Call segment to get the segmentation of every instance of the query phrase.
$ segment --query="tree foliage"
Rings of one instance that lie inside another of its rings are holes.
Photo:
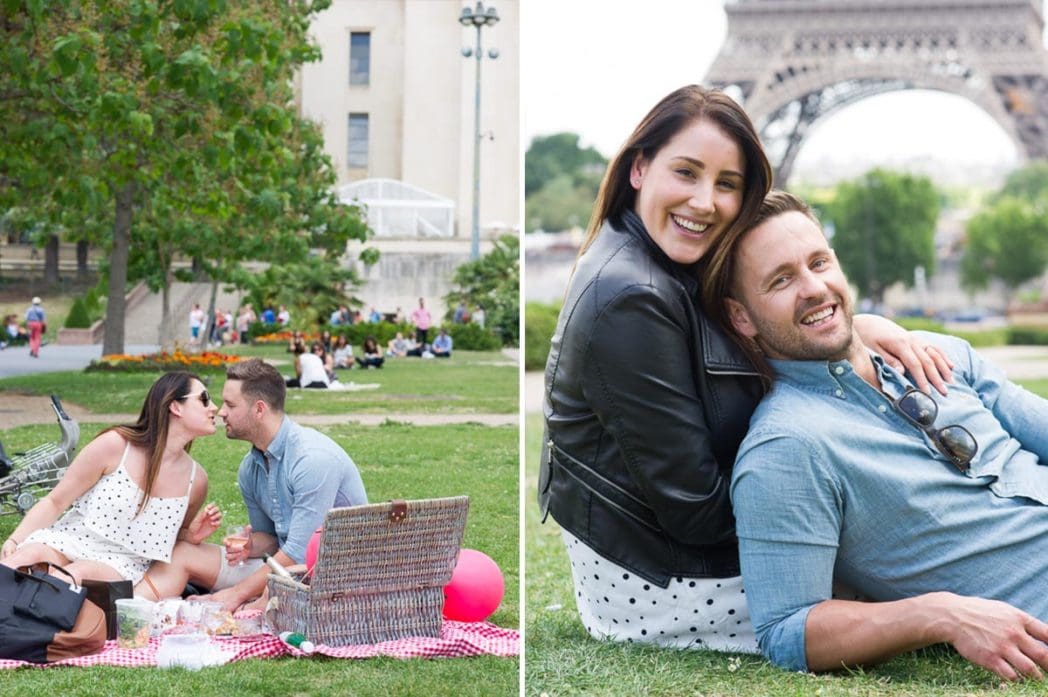
[[[293,328],[315,330],[317,326],[326,322],[330,313],[340,305],[358,307],[361,301],[352,295],[358,284],[358,280],[354,272],[325,256],[311,256],[299,262],[274,265],[259,273],[244,272],[240,279],[242,286],[248,290],[248,299],[258,311],[267,306],[275,308],[285,304],[291,315]]]
[[[971,290],[986,288],[992,278],[1000,279],[1012,291],[1025,282],[1041,276],[1048,264],[1048,214],[1035,210],[1034,205],[1017,197],[1006,195],[996,200],[992,205],[969,220],[966,228],[967,244],[961,263],[962,285]]]
[[[519,238],[514,235],[504,235],[495,241],[494,248],[479,259],[465,263],[457,268],[453,282],[455,287],[444,298],[447,308],[455,308],[460,301],[472,306],[483,305],[486,313],[486,326],[499,335],[503,345],[517,346],[519,342]]]
[[[848,279],[857,286],[861,295],[880,303],[887,288],[897,282],[912,286],[916,266],[923,266],[930,277],[935,270],[934,233],[939,211],[939,198],[931,181],[926,177],[875,169],[859,179],[839,185],[836,197],[828,212],[835,229],[832,243]]]
[[[1025,201],[1035,206],[1041,213],[1048,214],[1048,160],[1038,160],[1012,172],[1008,177],[997,198],[1014,197]]]
[[[579,135],[572,133],[560,133],[554,135],[534,138],[525,156],[525,188],[526,230],[530,232],[540,229],[549,230],[563,230],[587,224],[606,164],[605,160],[592,146],[584,149],[578,145]]]
[[[0,79],[0,207],[18,202],[74,239],[89,239],[109,248],[109,296],[104,353],[123,352],[124,293],[129,280],[144,279],[154,288],[167,288],[173,277],[170,264],[176,255],[196,258],[215,283],[240,279],[240,265],[244,260],[303,261],[316,246],[341,255],[347,239],[367,237],[357,210],[338,205],[331,190],[335,178],[316,127],[299,119],[293,106],[292,81],[296,68],[320,55],[307,36],[310,19],[331,0],[280,2],[269,0],[58,0],[48,3],[5,0]]]

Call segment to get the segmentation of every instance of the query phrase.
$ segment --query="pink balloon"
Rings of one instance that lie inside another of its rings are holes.
[[[321,536],[323,531],[323,527],[319,527],[314,532],[306,547],[305,561],[307,568],[307,573],[312,572],[314,566],[316,562],[319,550]]]
[[[462,548],[450,581],[444,588],[445,602],[442,615],[447,619],[468,622],[476,622],[485,620],[493,614],[498,607],[504,595],[504,578],[496,562],[484,553],[475,550]]]

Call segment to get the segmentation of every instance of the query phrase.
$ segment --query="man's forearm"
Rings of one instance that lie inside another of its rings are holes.
[[[805,648],[809,671],[829,670],[845,666],[880,662],[900,653],[940,642],[950,643],[966,659],[1010,681],[1022,676],[1041,679],[1048,666],[1048,625],[1004,602],[943,592],[936,592],[892,602],[872,603],[832,600],[821,602],[809,612],[805,627]]]
[[[898,654],[947,640],[935,632],[942,614],[936,614],[937,593],[891,602],[868,602],[829,600],[819,603],[809,612],[805,626],[805,650],[809,670],[814,672],[839,669],[843,666],[850,666],[879,663]]]

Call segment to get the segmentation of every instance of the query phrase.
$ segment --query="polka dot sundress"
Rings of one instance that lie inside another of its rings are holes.
[[[108,565],[136,585],[154,560],[168,562],[187,509],[197,466],[194,460],[185,496],[167,498],[152,496],[140,515],[134,516],[144,493],[126,470],[125,463],[130,446],[129,442],[117,468],[111,473],[100,478],[97,483],[74,502],[68,512],[51,526],[32,532],[22,544],[41,543],[53,548],[71,560],[87,559]]]
[[[651,583],[598,554],[572,534],[562,530],[572,568],[576,602],[581,619],[588,633],[596,639],[651,644],[668,647],[754,653],[759,651],[749,615],[741,577],[719,578],[674,577],[665,589]]]

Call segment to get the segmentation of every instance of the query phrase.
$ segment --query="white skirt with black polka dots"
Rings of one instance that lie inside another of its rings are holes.
[[[748,610],[741,577],[717,578],[674,577],[664,590],[598,554],[570,533],[562,531],[572,568],[578,611],[588,633],[596,639],[651,644],[668,647],[752,653],[759,652]]]

